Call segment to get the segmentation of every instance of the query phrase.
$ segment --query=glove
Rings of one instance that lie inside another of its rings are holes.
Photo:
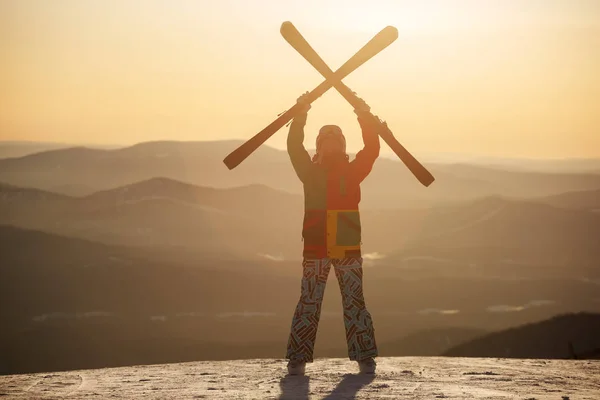
[[[306,92],[300,96],[297,100],[297,104],[300,104],[301,106],[299,113],[302,114],[306,114],[311,107],[311,105],[308,101],[308,96],[309,92]]]
[[[359,104],[357,106],[354,110],[355,113],[359,118],[364,117],[372,117],[372,116],[370,112],[370,108],[363,99],[362,99],[357,96],[356,98],[357,98]]]
[[[357,97],[359,104],[354,110],[354,111],[358,118],[360,126],[371,130],[376,130],[381,122],[378,117],[375,116],[371,113],[370,108],[365,101]]]

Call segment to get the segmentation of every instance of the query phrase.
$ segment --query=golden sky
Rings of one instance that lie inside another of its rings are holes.
[[[248,139],[271,122],[281,112],[292,106],[300,93],[315,88],[323,78],[285,42],[278,32],[282,22],[290,19],[334,70],[382,28],[389,24],[399,28],[398,40],[344,80],[386,121],[400,141],[415,154],[453,153],[513,157],[600,157],[600,1],[592,0],[366,0],[253,0],[0,0],[0,140],[34,140],[76,143],[123,144],[154,140],[199,140]],[[313,104],[306,130],[308,147],[312,147],[319,126],[330,123],[339,124],[346,133],[350,152],[362,145],[356,120],[350,106],[332,89]],[[266,143],[284,149],[287,128],[283,128]]]

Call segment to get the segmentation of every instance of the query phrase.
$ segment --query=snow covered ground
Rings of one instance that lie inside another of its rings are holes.
[[[102,399],[109,398],[132,399],[384,399],[541,399],[564,400],[600,399],[600,361],[586,360],[542,360],[424,357],[403,357],[399,358],[379,358],[376,376],[357,375],[356,364],[345,359],[319,359],[307,366],[307,376],[286,376],[285,361],[271,359],[184,363],[63,372],[0,376],[0,395],[2,399]]]

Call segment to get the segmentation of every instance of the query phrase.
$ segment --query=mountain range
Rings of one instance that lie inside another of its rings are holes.
[[[216,357],[277,357],[284,345],[301,283],[303,191],[285,152],[264,146],[231,172],[221,161],[239,142],[152,142],[119,149],[62,148],[0,160],[0,323],[5,328],[0,333],[0,369],[8,363],[11,371],[114,365]],[[363,185],[361,213],[366,301],[374,318],[381,349],[389,355],[428,355],[443,354],[520,356],[540,328],[494,337],[499,332],[548,320],[557,315],[575,312],[600,312],[600,254],[600,173],[540,172],[461,164],[427,164],[437,178],[429,189],[421,186],[399,161],[381,158]],[[324,301],[316,353],[325,356],[344,356],[341,297],[332,273]],[[73,344],[81,355],[56,364],[56,354],[73,353]],[[508,353],[492,343],[496,340],[517,350]],[[587,347],[576,334],[575,348]],[[570,336],[556,333],[562,344]],[[549,356],[563,357],[563,349]]]
[[[286,152],[263,145],[234,170],[228,170],[222,162],[223,158],[242,143],[238,141],[216,141],[212,142],[149,142],[118,149],[95,149],[80,147],[51,150],[16,158],[0,159],[0,181],[17,186],[31,187],[73,195],[87,195],[100,190],[107,190],[158,177],[164,177],[200,186],[223,188],[261,184],[280,190],[298,194],[302,194],[302,187],[293,170]],[[570,191],[595,190],[600,188],[600,174],[588,173],[553,173],[518,171],[462,164],[426,164],[436,178],[436,182],[427,188],[421,186],[400,161],[382,157],[376,163],[371,174],[363,184],[363,208],[394,208],[421,206],[453,201],[461,201],[494,195],[520,198],[553,195]]]
[[[0,223],[118,245],[178,247],[196,251],[254,257],[260,254],[295,259],[301,256],[302,196],[256,184],[233,188],[218,188],[201,187],[166,178],[153,178],[148,180],[80,197],[73,197],[41,190],[0,184]],[[598,191],[563,194],[558,204],[555,196],[532,200],[518,200],[496,196],[430,207],[389,210],[366,210],[361,213],[365,253],[398,261],[414,259],[427,262],[421,257],[465,263],[516,262],[520,264],[591,265],[600,258],[597,240],[600,235],[600,214],[590,207]],[[581,199],[590,197],[585,207],[581,207]]]

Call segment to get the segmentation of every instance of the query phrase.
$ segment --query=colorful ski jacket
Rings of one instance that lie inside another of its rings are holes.
[[[296,174],[303,183],[304,190],[305,208],[302,233],[304,244],[303,255],[304,259],[332,258],[337,259],[355,257],[361,257],[361,225],[359,211],[359,203],[361,199],[360,184],[369,174],[379,154],[380,148],[379,136],[374,125],[367,116],[358,119],[362,132],[364,147],[351,162],[341,162],[330,168],[326,168],[312,161],[303,144],[307,114],[302,114],[293,119],[287,139],[287,149]]]

